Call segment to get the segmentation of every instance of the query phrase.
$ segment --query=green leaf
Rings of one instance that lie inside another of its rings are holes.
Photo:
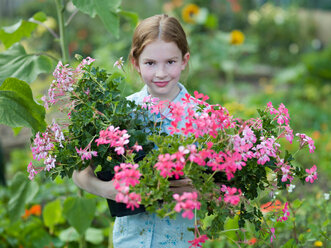
[[[61,222],[62,208],[60,200],[59,199],[54,201],[53,201],[46,204],[43,210],[43,218],[45,226],[50,228],[51,234],[52,232],[53,234],[55,225],[60,223]]]
[[[4,45],[6,49],[10,47],[15,43],[20,41],[22,38],[26,37],[30,37],[31,34],[37,26],[37,24],[25,20],[21,20],[15,24],[11,26],[3,27],[0,30],[0,39]]]
[[[12,129],[14,136],[17,136],[20,132],[22,129],[22,127],[16,127],[12,128]]]
[[[44,131],[46,128],[45,115],[45,111],[44,107],[36,103],[33,98],[32,92],[30,86],[26,82],[19,80],[15,78],[7,78],[4,82],[0,87],[0,123],[12,127],[27,127],[31,128],[35,131]]]
[[[86,232],[85,237],[86,241],[87,241],[95,245],[101,244],[104,238],[103,233],[101,229],[92,228],[88,228]]]
[[[127,11],[122,10],[118,11],[118,14],[128,19],[134,27],[138,24],[139,20],[139,17],[137,13],[128,11]]]
[[[240,229],[239,228],[238,222],[239,218],[239,216],[237,215],[233,217],[235,218],[227,218],[224,224],[224,231],[226,236],[233,240],[238,240],[238,238],[236,234],[236,230]]]
[[[70,227],[62,231],[61,232],[59,236],[60,240],[64,242],[80,241],[79,240],[80,238],[78,233],[77,232],[73,227]]]
[[[94,18],[96,14],[98,15],[108,31],[111,32],[117,39],[119,36],[119,16],[117,15],[118,9],[121,4],[121,0],[114,0],[110,1],[106,0],[97,0],[93,1],[87,0],[73,0],[73,3],[78,9]]]
[[[283,248],[296,248],[297,247],[295,239],[291,239],[289,240],[282,246],[280,247]]]
[[[25,208],[25,204],[30,202],[34,197],[37,193],[39,189],[39,187],[37,183],[28,179],[27,176],[20,172],[18,172],[14,177],[9,187],[11,198],[8,204],[8,212],[11,222],[14,222],[19,219],[19,218],[24,212]]]
[[[52,70],[53,66],[51,59],[43,55],[40,56],[38,55],[27,54],[23,46],[19,44],[15,44],[15,45],[6,51],[0,54],[0,83],[9,77],[15,77],[21,80],[29,82],[33,82],[37,77],[41,73],[48,73]]]
[[[293,203],[293,208],[296,209],[300,208],[302,204],[302,201],[298,199],[296,199]]]
[[[202,229],[205,230],[212,225],[212,221],[214,220],[216,216],[214,215],[208,215],[207,212],[205,216],[201,221],[202,225]]]
[[[37,13],[33,15],[32,19],[37,20],[35,21],[43,22],[47,20],[47,16],[44,12],[41,11],[37,12]]]
[[[96,13],[94,2],[95,1],[85,0],[72,0],[73,4],[81,11],[89,15],[93,18],[95,17]]]
[[[76,198],[70,197],[69,199],[68,197],[64,203],[63,215],[67,218],[69,223],[77,230],[80,235],[83,235],[87,229],[91,224],[92,220],[93,220],[96,209],[96,204],[94,200],[92,199],[80,198]]]
[[[117,39],[119,36],[119,17],[115,11],[116,11],[105,8],[105,3],[111,2],[112,1],[104,0],[100,0],[95,2],[96,12],[97,10],[98,15],[108,31],[111,32]]]

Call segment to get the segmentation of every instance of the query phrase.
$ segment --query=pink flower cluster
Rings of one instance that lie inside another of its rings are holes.
[[[305,134],[297,133],[296,136],[299,137],[300,147],[301,150],[305,145],[308,145],[310,153],[313,153],[314,152],[316,148],[314,144],[314,141],[310,137]]]
[[[177,202],[175,207],[174,210],[179,213],[180,212],[183,210],[182,217],[185,218],[192,219],[194,216],[194,214],[192,210],[196,209],[199,210],[201,205],[199,201],[198,200],[198,194],[195,192],[184,192],[182,195],[174,194],[173,197]]]
[[[307,182],[313,183],[315,179],[316,181],[317,177],[317,169],[316,165],[313,165],[310,169],[306,169],[306,171],[308,174],[308,175],[305,180]]]
[[[276,120],[277,118],[277,122],[279,125],[286,124],[284,125],[289,125],[289,122],[290,118],[288,113],[288,109],[286,108],[285,107],[283,103],[281,103],[278,109],[278,110],[274,108],[271,102],[270,101],[267,105],[267,109],[269,110],[271,115],[275,114],[277,116],[273,119]]]
[[[169,154],[160,154],[158,157],[158,162],[153,166],[160,171],[160,175],[164,177],[164,178],[169,177],[171,178],[173,176],[177,179],[184,175],[184,174],[183,170],[186,163],[185,155],[189,153],[189,150],[185,148],[182,146],[180,146],[177,152],[171,155]]]
[[[224,191],[224,200],[226,203],[230,203],[232,205],[236,205],[240,202],[240,198],[242,194],[241,190],[234,187],[227,187],[226,185],[222,185],[221,190],[223,193]],[[220,202],[222,199],[220,196],[219,198]]]
[[[118,155],[122,155],[126,152],[124,146],[128,144],[130,135],[129,134],[128,135],[126,130],[120,130],[119,127],[115,127],[111,125],[106,130],[102,130],[99,132],[100,138],[96,139],[95,142],[97,142],[98,147],[101,144],[110,144],[110,147],[115,147],[115,150]]]
[[[252,149],[256,151],[254,157],[258,159],[257,162],[259,164],[263,165],[268,161],[270,161],[270,157],[272,157],[276,158],[277,156],[277,150],[280,145],[274,141],[276,141],[274,137],[266,138],[262,136],[260,139],[262,141],[257,146]]]
[[[191,241],[187,241],[191,244],[189,247],[189,248],[194,247],[202,247],[202,245],[201,244],[206,242],[206,240],[208,240],[207,234],[206,236],[205,234],[198,237],[194,237],[196,238]]]
[[[138,194],[134,192],[129,192],[130,186],[134,187],[137,184],[139,184],[139,179],[141,175],[141,174],[138,169],[138,164],[133,164],[135,165],[122,163],[121,162],[120,166],[115,166],[114,169],[115,173],[114,178],[114,186],[115,188],[118,192],[116,196],[116,201],[119,202],[125,203],[127,206],[127,208],[132,208],[130,209],[134,210],[134,208],[139,208],[139,204],[141,200],[141,196]]]
[[[283,216],[281,216],[278,218],[277,219],[278,222],[282,222],[287,220],[289,215],[290,215],[290,213],[288,209],[288,202],[286,202],[283,209],[282,208]]]
[[[74,69],[67,64],[63,65],[61,61],[59,61],[53,73],[55,80],[51,84],[47,96],[43,96],[41,99],[44,103],[45,108],[48,109],[49,105],[53,105],[65,97],[67,92],[73,91],[74,85],[77,81],[79,77],[83,72],[83,68],[87,65],[89,65],[95,60],[87,56],[78,66]]]
[[[92,156],[97,156],[97,151],[91,151],[90,148],[90,143],[86,148],[82,149],[82,148],[77,149],[77,147],[75,147],[75,148],[77,152],[81,157],[82,160],[91,160],[92,158]]]
[[[43,159],[45,167],[37,167],[33,166],[32,162],[30,162],[27,168],[29,175],[30,180],[32,180],[36,174],[43,170],[49,170],[55,167],[56,159],[56,155],[52,155],[51,152],[54,147],[54,143],[58,142],[60,147],[64,147],[61,142],[65,140],[63,133],[59,125],[53,120],[52,124],[48,127],[44,133],[37,132],[34,139],[33,143],[30,148],[32,152],[33,158],[34,159],[39,161]]]

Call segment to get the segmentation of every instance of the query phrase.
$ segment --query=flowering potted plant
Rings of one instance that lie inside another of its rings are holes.
[[[250,203],[263,192],[286,189],[294,179],[312,183],[317,177],[316,166],[305,170],[300,166],[293,164],[294,156],[281,146],[280,140],[292,143],[295,137],[289,124],[290,118],[287,110],[282,103],[277,109],[270,103],[262,110],[258,110],[259,117],[246,120],[235,118],[221,105],[207,104],[208,96],[194,92],[194,97],[187,94],[182,104],[160,101],[151,97],[145,97],[143,105],[138,105],[122,96],[117,86],[125,81],[121,74],[110,73],[92,66],[94,59],[86,58],[74,69],[60,62],[54,72],[55,79],[52,83],[47,97],[43,97],[46,106],[62,103],[59,108],[68,115],[64,118],[52,123],[44,133],[35,134],[32,145],[33,159],[44,160],[44,166],[38,167],[31,162],[28,167],[30,180],[39,172],[45,170],[53,179],[58,176],[70,178],[74,170],[84,168],[92,163],[101,166],[101,171],[111,171],[111,177],[118,192],[116,201],[125,204],[130,211],[143,208],[150,212],[155,212],[161,217],[169,216],[174,217],[180,212],[184,218],[200,219],[202,226],[195,221],[195,239],[190,242],[195,248],[209,238],[217,238],[224,225],[226,218],[239,215],[239,227],[243,227],[247,220],[260,229],[262,213],[259,207]],[[191,179],[196,192],[186,192],[181,195],[175,194],[169,189],[170,181],[183,177]],[[313,140],[306,135],[297,133],[298,151],[308,146],[310,153],[315,149]],[[172,120],[168,135],[160,129],[165,113]],[[277,221],[285,221],[289,213],[286,203]],[[169,109],[168,113],[160,112],[165,103]],[[270,227],[270,233],[274,234],[274,229]]]

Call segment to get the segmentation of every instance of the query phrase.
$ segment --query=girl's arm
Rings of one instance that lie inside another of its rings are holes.
[[[94,169],[92,165],[91,165],[80,171],[76,169],[73,173],[72,178],[75,184],[80,188],[92,194],[100,196],[107,199],[115,200],[116,195],[117,191],[114,186],[112,181],[103,181],[97,178],[95,174],[94,173]]]

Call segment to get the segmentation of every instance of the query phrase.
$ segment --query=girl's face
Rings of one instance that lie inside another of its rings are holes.
[[[149,92],[153,97],[157,97],[161,100],[168,100],[172,101],[177,95],[179,92],[178,82],[180,78],[181,73],[185,68],[188,62],[190,56],[188,52],[183,56],[181,51],[175,42],[166,42],[162,40],[156,40],[145,47],[141,53],[138,61],[134,61],[134,65],[137,70],[146,84]]]

